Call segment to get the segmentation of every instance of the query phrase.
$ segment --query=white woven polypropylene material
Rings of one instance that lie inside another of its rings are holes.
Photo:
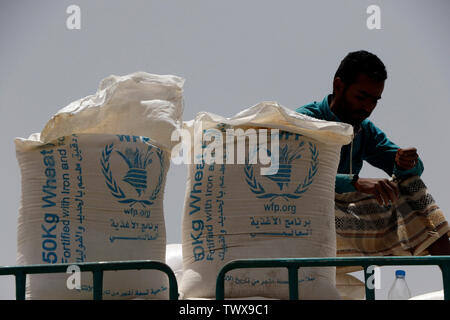
[[[171,132],[180,126],[182,110],[182,79],[174,76],[161,76],[138,73],[122,77],[113,76],[104,80],[96,94],[74,102],[54,115],[41,134],[33,134],[28,139],[16,138],[16,153],[21,172],[22,184],[22,194],[18,222],[18,250],[17,261],[18,265],[91,262],[98,261],[149,260],[165,261],[166,237],[163,207],[165,181],[170,162],[170,152],[173,145],[170,139]],[[161,299],[169,297],[167,277],[159,271],[119,271],[104,273],[103,290],[104,299],[150,298]],[[27,280],[27,299],[92,299],[93,286],[91,273],[81,273],[81,288],[69,290],[67,283],[70,274],[28,275]],[[76,282],[71,277],[72,287]]]
[[[280,128],[280,173],[271,177],[260,175],[261,164],[189,164],[183,219],[183,278],[180,290],[186,297],[210,298],[215,296],[215,285],[219,270],[229,261],[239,259],[319,257],[335,257],[336,245],[334,215],[334,188],[341,145],[350,142],[352,137],[352,126],[331,122],[321,121],[297,114],[275,103],[262,103],[242,112],[230,119],[205,113],[199,114],[197,118],[187,123],[185,127],[193,132],[196,124],[202,123],[202,130],[215,127],[261,127]],[[256,296],[283,299],[289,298],[287,269],[242,269],[227,273],[225,280],[225,297],[241,297]],[[335,268],[301,268],[298,273],[300,299],[338,299],[339,295],[335,287]]]

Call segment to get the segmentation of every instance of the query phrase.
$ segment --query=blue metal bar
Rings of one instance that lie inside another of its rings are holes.
[[[96,300],[102,300],[103,288],[103,270],[93,271],[93,299]]]
[[[23,272],[17,271],[15,274],[16,295],[16,299],[19,300],[25,300],[25,294],[26,280],[26,276]]]
[[[441,265],[440,266],[441,270],[443,279],[444,295],[444,299],[446,300],[450,300],[450,266],[448,265],[445,267]]]
[[[298,300],[299,296],[298,285],[298,267],[294,266],[290,266],[288,267],[289,285],[289,294],[290,300]]]

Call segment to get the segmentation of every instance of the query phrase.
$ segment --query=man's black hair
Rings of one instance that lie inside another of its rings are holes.
[[[385,66],[381,60],[375,55],[367,51],[361,50],[360,51],[350,52],[346,56],[341,62],[335,74],[334,78],[339,77],[347,86],[353,83],[356,79],[358,75],[362,73],[366,75],[370,78],[376,81],[383,81],[387,79],[387,74]]]

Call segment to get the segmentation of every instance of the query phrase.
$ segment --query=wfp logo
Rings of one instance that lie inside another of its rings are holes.
[[[151,145],[147,145],[146,148],[132,147],[127,146],[123,148],[123,143],[120,144],[121,149],[115,150],[114,142],[105,146],[103,150],[100,163],[105,182],[112,195],[116,198],[119,203],[129,204],[131,207],[138,203],[144,207],[153,204],[159,193],[163,182],[165,171],[162,150]],[[121,181],[125,183],[132,192],[124,192],[125,187],[117,182],[113,174],[111,166],[110,159],[113,154],[117,155],[122,165],[122,177]],[[149,169],[161,171],[153,189],[149,188],[151,182],[148,177]],[[130,142],[131,138],[128,136],[119,136],[119,140]],[[132,137],[135,142],[139,137]],[[154,164],[155,160],[160,167]],[[143,142],[150,140],[148,139]]]
[[[267,176],[265,177],[267,178],[277,183],[277,184],[282,192],[284,186],[288,187],[287,186],[291,179],[292,161],[302,158],[301,151],[303,151],[304,142],[302,141],[297,148],[293,150],[289,150],[287,144],[280,150],[279,159],[279,168],[277,173],[273,175]]]
[[[277,173],[270,175],[264,175],[264,178],[276,183],[280,192],[270,192],[266,191],[267,187],[264,187],[257,179],[254,173],[254,169],[252,164],[246,163],[244,167],[245,179],[251,190],[258,198],[274,200],[275,198],[280,197],[286,200],[291,199],[298,199],[305,193],[313,182],[315,175],[317,174],[319,161],[319,152],[316,145],[308,141],[309,148],[306,148],[304,141],[300,141],[295,147],[291,147],[286,144],[282,147],[280,146],[278,169]],[[309,149],[310,159],[310,165],[304,174],[303,180],[297,176],[294,175],[296,177],[295,181],[302,181],[298,184],[294,184],[296,189],[290,187],[293,177],[293,164],[297,161],[301,160],[305,155],[305,149]],[[267,150],[269,156],[271,151]],[[291,188],[291,192],[287,191]]]
[[[124,160],[128,164],[129,169],[123,180],[128,183],[135,188],[139,196],[147,189],[147,174],[146,167],[153,161],[149,157],[154,153],[149,151],[153,148],[149,146],[145,153],[140,151],[137,147],[135,151],[130,148],[126,148],[124,155],[121,151],[116,151]]]

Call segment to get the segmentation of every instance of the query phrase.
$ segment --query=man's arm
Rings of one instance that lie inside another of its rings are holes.
[[[318,119],[324,120],[319,108],[316,106],[312,104],[308,104],[300,107],[295,110],[296,112]]]
[[[384,171],[389,175],[395,174],[396,178],[401,178],[416,175],[420,176],[423,171],[423,164],[418,156],[415,148],[401,149],[387,138],[383,132],[369,121],[364,131],[365,137],[365,144],[363,147],[363,159],[372,165]],[[391,180],[383,179],[359,178],[354,184],[355,189],[360,192],[374,195],[381,206],[384,202],[387,206],[390,202],[395,203],[399,196],[399,191],[397,183]]]
[[[417,154],[417,150],[414,148],[410,148],[406,149],[401,149],[397,150],[394,169],[394,175],[399,178],[411,176],[419,176],[423,173],[424,169],[423,163]]]
[[[335,187],[335,192],[338,193],[344,193],[357,191],[352,183],[353,178],[351,175],[347,174],[339,174],[339,172],[336,176]]]
[[[397,160],[405,158],[404,156],[399,157],[398,152],[400,148],[394,143],[387,138],[386,134],[369,121],[368,125],[364,133],[368,135],[366,139],[366,144],[364,147],[363,156],[363,160],[365,160],[372,165],[386,172],[390,177],[394,174],[397,178],[401,178],[415,175],[419,176],[423,173],[424,169],[423,163],[417,155],[414,167],[406,168],[402,167],[397,163],[396,158],[397,156]]]

